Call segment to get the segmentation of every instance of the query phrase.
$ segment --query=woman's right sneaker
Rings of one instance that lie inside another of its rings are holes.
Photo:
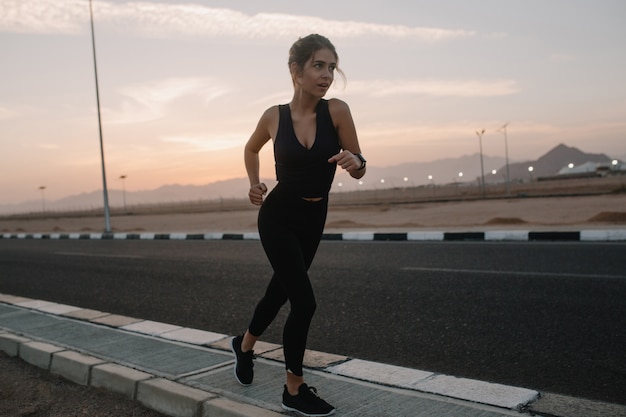
[[[254,374],[253,371],[254,363],[253,365],[254,351],[243,352],[241,349],[241,345],[244,337],[240,335],[231,339],[231,349],[235,355],[235,361],[234,374],[237,381],[244,386],[248,386],[252,384]]]
[[[290,395],[286,386],[284,387],[282,407],[286,410],[296,412],[308,417],[318,417],[329,416],[335,413],[335,408],[322,399],[317,395],[317,391],[314,387],[310,387],[305,384],[300,385],[298,394],[295,396]]]

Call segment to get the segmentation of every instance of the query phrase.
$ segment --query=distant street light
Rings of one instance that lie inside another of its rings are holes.
[[[534,170],[534,167],[533,166],[529,166],[528,169],[530,178],[530,182],[532,182],[532,178],[533,178],[532,174]]]
[[[510,122],[506,122],[498,131],[502,131],[504,135],[505,148],[506,170],[506,190],[507,196],[510,195],[510,178],[509,163],[508,148],[507,131],[507,127],[509,123]]]
[[[41,192],[42,209],[42,213],[45,213],[45,192],[46,186],[40,186],[39,189]]]
[[[482,142],[482,135],[483,135],[485,131],[483,128],[481,132],[476,131],[476,133],[479,139],[480,160],[481,166],[481,183],[480,181],[481,190],[483,198],[485,197],[485,190],[484,169],[483,157]]]
[[[120,178],[122,180],[123,188],[123,205],[125,212],[126,210],[126,195],[125,184],[125,180],[127,177],[127,175],[121,175]]]

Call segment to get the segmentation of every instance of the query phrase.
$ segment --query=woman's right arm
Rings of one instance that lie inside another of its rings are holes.
[[[263,201],[263,197],[267,190],[266,185],[260,182],[260,170],[259,153],[262,148],[270,139],[273,131],[274,119],[278,120],[273,114],[278,112],[273,107],[264,112],[259,121],[255,130],[246,144],[244,150],[244,160],[246,169],[250,184],[249,197],[250,201],[256,205],[261,205]]]

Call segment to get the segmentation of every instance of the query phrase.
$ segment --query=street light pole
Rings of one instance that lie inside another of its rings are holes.
[[[125,179],[128,177],[125,175],[121,175],[120,178],[122,180],[123,186],[123,203],[124,211],[126,211],[126,196],[125,183]]]
[[[39,189],[41,192],[42,209],[42,213],[45,213],[45,194],[44,192],[46,188],[46,186],[40,186]]]
[[[480,158],[481,168],[481,187],[482,197],[485,198],[485,191],[484,170],[483,156],[482,143],[482,135],[483,135],[485,131],[483,128],[480,132],[476,131],[476,133],[479,139]]]
[[[510,122],[506,122],[498,131],[502,131],[504,135],[505,148],[506,170],[506,193],[508,197],[510,194],[510,176],[509,165],[508,148],[507,131],[507,127]]]
[[[107,185],[105,167],[104,153],[102,128],[99,93],[97,67],[96,58],[95,41],[93,17],[92,4],[92,0],[89,1],[91,27],[94,68],[96,91],[97,108],[98,114],[99,134],[100,142],[101,164],[103,187],[104,213],[105,215],[105,232],[110,234],[111,230]]]

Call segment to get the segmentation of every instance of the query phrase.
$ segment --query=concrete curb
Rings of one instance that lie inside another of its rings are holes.
[[[377,232],[359,231],[339,233],[324,233],[322,240],[359,241],[591,241],[595,242],[610,241],[626,241],[626,229],[600,230],[592,230],[566,231],[543,231],[519,230],[451,232],[437,231],[410,231],[398,233],[394,232]],[[85,240],[228,240],[259,240],[259,233],[229,233],[217,232],[215,233],[12,233],[0,234],[0,239]]]
[[[20,358],[26,362],[49,371],[77,384],[110,390],[137,401],[147,407],[174,417],[241,417],[248,416],[277,417],[282,415],[248,404],[242,404],[220,397],[216,394],[207,392],[127,367],[104,361],[98,358],[76,352],[54,345],[35,341],[3,331],[0,335],[0,349],[12,357],[20,353]]]
[[[251,404],[238,403],[224,397],[144,372],[51,344],[33,340],[0,329],[0,349],[12,356],[18,356],[26,362],[50,371],[78,384],[103,388],[122,394],[151,408],[169,415],[184,417],[207,416],[238,417],[250,415],[272,417],[283,415]],[[542,394],[534,390],[456,377],[317,352],[307,351],[304,365],[320,372],[358,380],[496,407],[500,409],[536,413],[547,416],[565,417],[626,416],[626,406],[561,396],[547,393]],[[127,318],[135,324],[108,327],[117,327],[124,331],[150,335],[165,340],[179,340],[167,335],[176,334],[192,335],[192,341],[178,342],[224,350],[228,350],[229,336],[144,320]],[[80,308],[0,294],[0,303],[8,304],[37,311],[48,315],[55,315],[99,325],[102,318],[99,314],[84,314],[85,317],[98,317],[94,319],[76,318],[82,316]],[[266,359],[277,360],[281,346],[259,342],[258,356]],[[574,410],[584,410],[583,414],[572,414]]]

